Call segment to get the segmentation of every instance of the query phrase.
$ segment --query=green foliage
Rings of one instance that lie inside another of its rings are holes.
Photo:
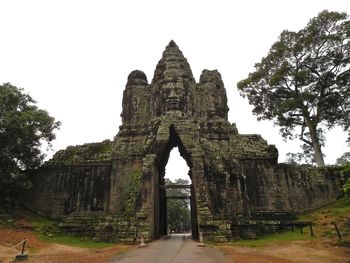
[[[345,152],[341,157],[337,158],[336,163],[336,165],[345,165],[350,164],[350,152]]]
[[[257,115],[259,119],[273,120],[276,126],[280,126],[280,131],[283,137],[287,139],[298,137],[306,144],[310,145],[318,165],[324,166],[321,148],[323,140],[318,133],[326,128],[331,128],[337,125],[342,127],[345,131],[349,131],[350,95],[350,23],[345,13],[323,11],[316,17],[310,20],[306,27],[298,32],[294,32],[286,30],[282,32],[277,42],[273,44],[267,56],[254,66],[256,70],[245,79],[238,83],[238,88],[242,96],[247,96],[250,103],[254,106],[253,113]]]
[[[350,177],[350,162],[345,163],[342,167],[341,165],[341,172],[349,175]]]
[[[343,192],[347,195],[349,195],[350,193],[350,178],[348,178],[348,179],[344,185],[342,186]],[[348,166],[348,170],[350,173],[350,166]]]
[[[342,187],[344,194],[348,195],[349,197],[350,193],[350,152],[345,152],[341,157],[336,160],[336,164],[341,166],[341,172],[348,178],[344,185]]]
[[[176,232],[191,231],[191,221],[190,208],[190,204],[188,199],[167,199],[167,220],[169,229]],[[189,196],[190,194],[189,189],[167,189],[167,196]],[[189,181],[182,179],[178,179],[173,182],[167,178],[164,184],[169,185],[173,184],[182,185],[189,185]]]
[[[0,85],[0,196],[1,204],[4,204],[4,200],[14,200],[17,196],[19,192],[24,191],[30,187],[29,181],[23,170],[37,168],[41,163],[45,155],[41,151],[41,146],[44,141],[51,147],[50,143],[55,137],[54,130],[61,125],[44,110],[38,108],[35,104],[36,103],[28,94],[24,94],[22,90],[8,83]]]
[[[134,216],[135,216],[137,208],[139,202],[141,186],[141,181],[142,173],[140,172],[135,172],[132,176],[130,184],[130,189],[126,203],[125,212],[123,216],[127,217]]]

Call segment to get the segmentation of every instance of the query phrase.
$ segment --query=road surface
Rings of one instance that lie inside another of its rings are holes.
[[[170,236],[172,238],[159,240],[152,242],[146,246],[135,249],[115,256],[106,263],[188,263],[186,262],[194,263],[198,262],[203,263],[229,263],[222,251],[218,249],[207,246],[203,247],[198,245],[198,243],[188,238],[182,234],[174,234]]]

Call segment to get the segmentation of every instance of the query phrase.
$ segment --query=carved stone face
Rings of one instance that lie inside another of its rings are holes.
[[[185,100],[186,90],[183,83],[178,81],[174,82],[168,82],[164,84],[162,88],[166,106],[166,111],[173,110],[184,110],[185,105],[184,104]]]

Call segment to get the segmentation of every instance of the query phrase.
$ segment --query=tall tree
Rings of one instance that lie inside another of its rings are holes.
[[[342,166],[343,165],[348,165],[346,164],[350,165],[350,152],[344,152],[342,156],[336,159],[336,165],[338,165]]]
[[[23,90],[16,87],[8,83],[0,85],[0,201],[14,196],[19,192],[26,189],[29,183],[26,179],[24,171],[30,169],[37,167],[42,161],[45,155],[41,151],[42,142],[45,141],[51,146],[50,142],[55,138],[54,130],[60,126],[60,122],[58,122],[45,111],[37,107],[34,100],[27,94],[23,93]]]
[[[349,131],[350,121],[349,115],[350,111],[350,24],[346,13],[330,12],[325,10],[316,17],[311,19],[303,30],[296,32],[286,30],[281,33],[278,41],[273,44],[267,56],[255,65],[255,71],[246,78],[238,83],[238,88],[242,96],[247,96],[250,104],[254,106],[253,113],[257,115],[259,119],[273,120],[275,125],[280,126],[280,132],[285,139],[291,139],[297,137],[312,148],[315,159],[318,166],[324,166],[324,161],[321,148],[322,140],[319,135],[326,128],[331,128],[335,126],[341,126],[345,131]]]
[[[168,225],[170,229],[176,232],[180,232],[187,231],[191,230],[191,225],[190,204],[188,199],[167,199],[167,219]],[[190,196],[190,190],[184,188],[176,189],[167,189],[167,196]],[[165,184],[168,185],[174,184],[179,185],[188,185],[190,181],[181,178],[177,179],[173,182],[169,179],[165,178]]]

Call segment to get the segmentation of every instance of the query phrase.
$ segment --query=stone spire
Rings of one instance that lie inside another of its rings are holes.
[[[160,61],[158,63],[155,70],[153,79],[152,84],[158,83],[163,80],[172,80],[182,78],[194,83],[194,80],[190,66],[186,59],[177,45],[172,39],[167,46]]]

